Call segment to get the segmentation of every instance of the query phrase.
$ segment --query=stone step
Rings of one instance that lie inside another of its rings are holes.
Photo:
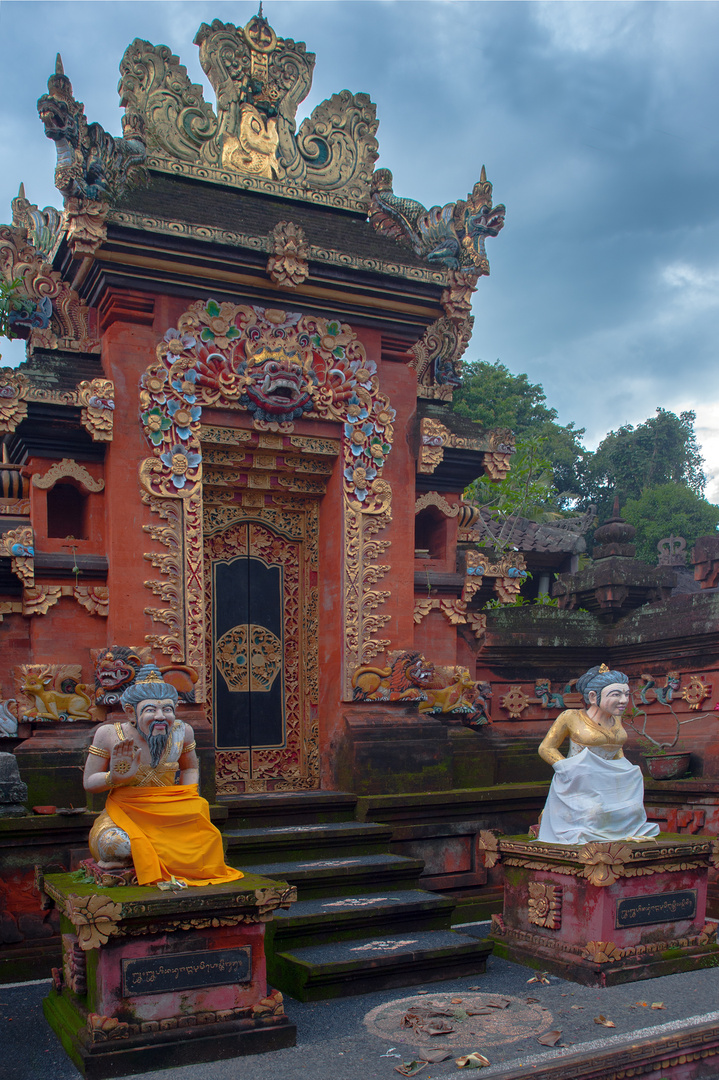
[[[305,900],[330,896],[354,896],[369,892],[416,888],[424,865],[422,860],[387,854],[360,855],[334,859],[280,861],[248,865],[243,862],[238,863],[233,852],[228,852],[228,862],[249,874],[256,874],[288,882],[297,886],[299,900]]]
[[[366,993],[381,989],[410,986],[483,973],[486,969],[486,960],[492,949],[492,941],[478,939],[447,930],[410,931],[384,938],[357,939],[272,953],[268,957],[268,979],[272,985],[302,1001],[308,1001]]]
[[[263,828],[224,828],[223,835],[227,842],[227,848],[234,860],[256,863],[334,858],[341,858],[347,855],[365,855],[386,852],[392,837],[392,827],[373,823],[337,822],[336,823],[275,826]]]
[[[218,796],[217,802],[228,809],[228,828],[251,828],[261,826],[283,826],[290,822],[297,825],[314,823],[327,824],[333,822],[354,821],[357,796],[351,793],[324,791],[308,792],[287,792],[224,796]]]
[[[374,893],[342,898],[321,898],[296,902],[290,909],[275,911],[273,921],[266,925],[267,940],[276,952],[286,952],[316,944],[373,936],[384,938],[411,930],[418,931],[449,929],[454,903],[450,898],[420,890],[387,891],[383,893]]]

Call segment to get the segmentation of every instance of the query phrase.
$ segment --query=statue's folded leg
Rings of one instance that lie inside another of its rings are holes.
[[[128,867],[133,865],[130,839],[127,833],[114,823],[107,812],[103,811],[94,824],[89,837],[89,844],[91,855],[102,869],[112,869]]]

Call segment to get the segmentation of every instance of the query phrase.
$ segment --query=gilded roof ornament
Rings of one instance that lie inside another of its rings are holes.
[[[230,185],[364,211],[368,210],[372,172],[377,153],[375,106],[366,94],[352,94],[345,89],[319,105],[296,131],[295,119],[298,106],[310,91],[315,58],[302,43],[278,37],[260,11],[243,29],[219,20],[202,24],[194,40],[200,49],[200,62],[216,94],[216,110],[204,100],[202,88],[190,82],[185,68],[167,47],[136,39],[128,48],[121,63],[120,97],[126,111],[123,123],[126,136],[146,138],[151,149],[148,165],[158,170],[189,175]]]

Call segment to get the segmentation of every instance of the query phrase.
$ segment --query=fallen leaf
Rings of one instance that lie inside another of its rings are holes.
[[[454,1032],[455,1029],[447,1023],[437,1024],[437,1025],[421,1027],[418,1030],[430,1036],[446,1035]]]
[[[535,997],[531,997],[531,996],[526,998],[526,1002],[527,1004],[536,1003],[540,1000]]]
[[[467,1010],[467,1017],[477,1016],[492,1015],[492,1009],[486,1008],[481,1008],[477,1010]]]
[[[486,1006],[492,1008],[499,1008],[503,1009],[508,1007],[511,1004],[510,999],[498,996],[488,1000],[485,1003]]]
[[[549,984],[550,980],[549,980],[547,972],[541,972],[537,975],[527,980],[528,984],[536,983],[545,984]]]
[[[461,1004],[463,999],[461,998],[455,998],[451,999],[451,1004]]]
[[[480,991],[482,988],[479,986],[470,986],[469,989],[471,991]]]
[[[655,1002],[651,1004],[651,1009],[665,1009],[663,1002]]]
[[[561,1031],[555,1031],[549,1031],[538,1037],[537,1042],[545,1046],[555,1046],[561,1038]]]
[[[429,991],[427,990],[421,990],[417,991],[418,996],[419,995],[424,995],[429,993]]]
[[[649,1003],[645,1001],[639,1001],[635,1003],[637,1006],[641,1006],[646,1007]]]
[[[414,1060],[410,1062],[403,1062],[402,1064],[395,1067],[395,1071],[404,1076],[412,1077],[427,1067],[428,1062],[423,1060]]]
[[[455,1059],[455,1062],[459,1068],[482,1068],[490,1065],[489,1060],[485,1057],[477,1052],[473,1052],[468,1055]]]
[[[424,1050],[421,1055],[421,1060],[431,1063],[439,1063],[448,1059],[452,1056],[449,1051],[439,1049],[437,1050]]]
[[[577,1010],[582,1010],[586,1007],[579,1005],[575,1005],[577,1004],[573,1005],[572,1004],[571,1008]]]
[[[600,1014],[598,1017],[594,1018],[594,1023],[610,1028],[615,1028],[615,1023],[607,1019],[604,1015]]]

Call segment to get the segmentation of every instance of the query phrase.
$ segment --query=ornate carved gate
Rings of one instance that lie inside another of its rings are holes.
[[[318,604],[318,499],[280,492],[236,491],[236,501],[228,503],[229,490],[216,490],[219,479],[236,480],[228,466],[232,452],[215,450],[216,465],[208,463],[204,496],[204,578],[205,582],[207,701],[215,732],[217,792],[223,794],[264,791],[313,789],[319,786],[317,634]],[[206,460],[213,457],[213,449],[206,449]]]

